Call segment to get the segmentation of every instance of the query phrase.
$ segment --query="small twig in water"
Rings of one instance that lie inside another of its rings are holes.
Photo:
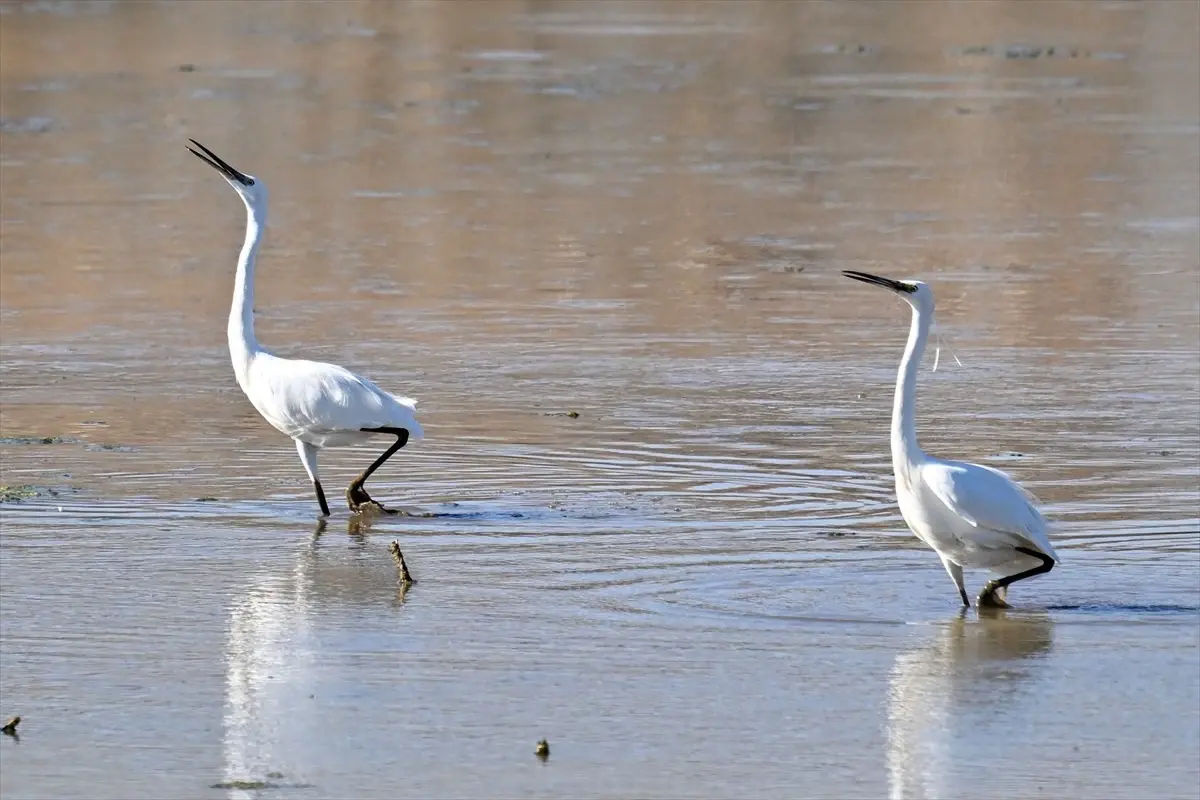
[[[396,562],[399,572],[401,583],[406,587],[416,582],[409,571],[405,560],[403,554],[397,541],[393,541],[389,546],[389,551]]]

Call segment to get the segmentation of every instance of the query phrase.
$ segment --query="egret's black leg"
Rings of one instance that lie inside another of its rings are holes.
[[[1008,604],[1002,599],[996,602],[996,592],[1007,588],[1012,583],[1049,572],[1053,569],[1055,563],[1053,559],[1043,553],[1028,548],[1017,546],[1015,550],[1025,555],[1040,559],[1042,563],[1038,566],[1019,573],[990,581],[986,584],[977,600],[981,604],[987,603],[1004,607]]]
[[[952,579],[958,591],[965,607],[969,607],[970,605],[968,597],[965,588],[962,566],[953,562],[943,555],[938,553],[946,570]]]
[[[370,498],[363,485],[376,469],[389,459],[395,452],[404,447],[410,435],[406,429],[385,427],[385,428],[362,429],[367,432],[392,434],[397,437],[395,442],[360,475],[347,489],[346,495],[350,510],[357,513],[368,507],[384,513],[399,513],[388,509]]]
[[[323,516],[329,516],[330,512],[317,472],[317,461],[318,447],[300,439],[295,439],[297,450],[302,462],[315,490],[321,511]]]
[[[329,516],[330,512],[322,487],[319,481],[314,481],[314,486],[318,501],[320,506],[321,512],[323,516]]]

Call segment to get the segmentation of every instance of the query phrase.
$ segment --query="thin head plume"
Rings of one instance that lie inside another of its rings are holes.
[[[935,357],[933,366],[931,371],[936,373],[940,359],[940,352],[943,342],[942,334],[935,324],[934,330],[935,338]],[[949,348],[955,361],[960,367],[964,366],[958,357],[953,348]]]

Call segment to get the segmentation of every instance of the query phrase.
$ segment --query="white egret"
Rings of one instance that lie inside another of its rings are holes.
[[[190,139],[203,153],[187,149],[219,172],[236,191],[247,209],[247,229],[238,262],[233,300],[227,327],[228,344],[237,382],[256,410],[274,427],[293,439],[315,491],[323,516],[330,513],[318,474],[317,455],[320,448],[353,445],[382,435],[396,438],[386,451],[353,481],[345,493],[350,509],[357,513],[368,509],[396,514],[370,498],[364,487],[365,481],[390,457],[410,440],[423,438],[423,431],[415,416],[416,401],[387,393],[370,381],[342,367],[326,363],[277,357],[259,346],[254,331],[254,272],[257,251],[265,233],[268,195],[265,185],[259,179],[234,169],[201,144]]]
[[[915,430],[915,413],[917,373],[934,316],[934,294],[927,284],[914,280],[898,281],[856,271],[842,271],[844,276],[892,290],[908,303],[913,310],[910,330],[897,381],[891,425],[891,449],[899,508],[908,527],[921,540],[936,551],[957,588],[964,606],[970,606],[963,579],[963,567],[985,568],[1002,577],[988,581],[977,600],[978,604],[1006,607],[1007,587],[1015,582],[1049,572],[1059,559],[1047,535],[1047,524],[1032,495],[999,470],[976,464],[944,460],[927,455],[919,446]]]

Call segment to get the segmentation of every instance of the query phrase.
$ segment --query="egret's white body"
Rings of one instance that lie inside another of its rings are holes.
[[[235,170],[202,145],[192,140],[206,155],[190,150],[220,172],[240,196],[247,210],[247,228],[237,267],[234,295],[227,328],[229,350],[237,382],[254,407],[273,427],[295,440],[301,460],[315,488],[323,515],[329,513],[318,475],[317,454],[320,448],[353,445],[383,435],[396,436],[397,442],[352,484],[346,496],[353,511],[370,503],[381,509],[361,487],[369,475],[409,439],[423,439],[423,431],[415,416],[415,400],[386,392],[370,381],[342,367],[327,363],[277,357],[260,346],[254,334],[254,273],[257,251],[265,233],[268,194],[264,183],[252,176]]]
[[[991,467],[931,457],[920,449],[915,432],[916,377],[934,316],[933,292],[923,281],[898,281],[849,270],[845,276],[893,290],[913,308],[908,342],[899,369],[891,426],[891,447],[898,502],[903,518],[913,534],[937,552],[955,584],[965,605],[969,605],[963,579],[963,567],[984,568],[1004,577],[987,584],[978,601],[1003,606],[1006,587],[1013,582],[1049,571],[1059,559],[1048,537],[1046,521],[1036,506],[1036,499],[1004,473]]]
[[[422,438],[423,432],[415,417],[415,400],[391,395],[370,381],[340,366],[320,362],[280,358],[260,348],[250,359],[244,378],[238,373],[238,383],[258,412],[275,428],[299,442],[316,448],[349,446],[367,441],[380,434],[364,432],[364,428],[397,427],[409,430],[411,438]]]

